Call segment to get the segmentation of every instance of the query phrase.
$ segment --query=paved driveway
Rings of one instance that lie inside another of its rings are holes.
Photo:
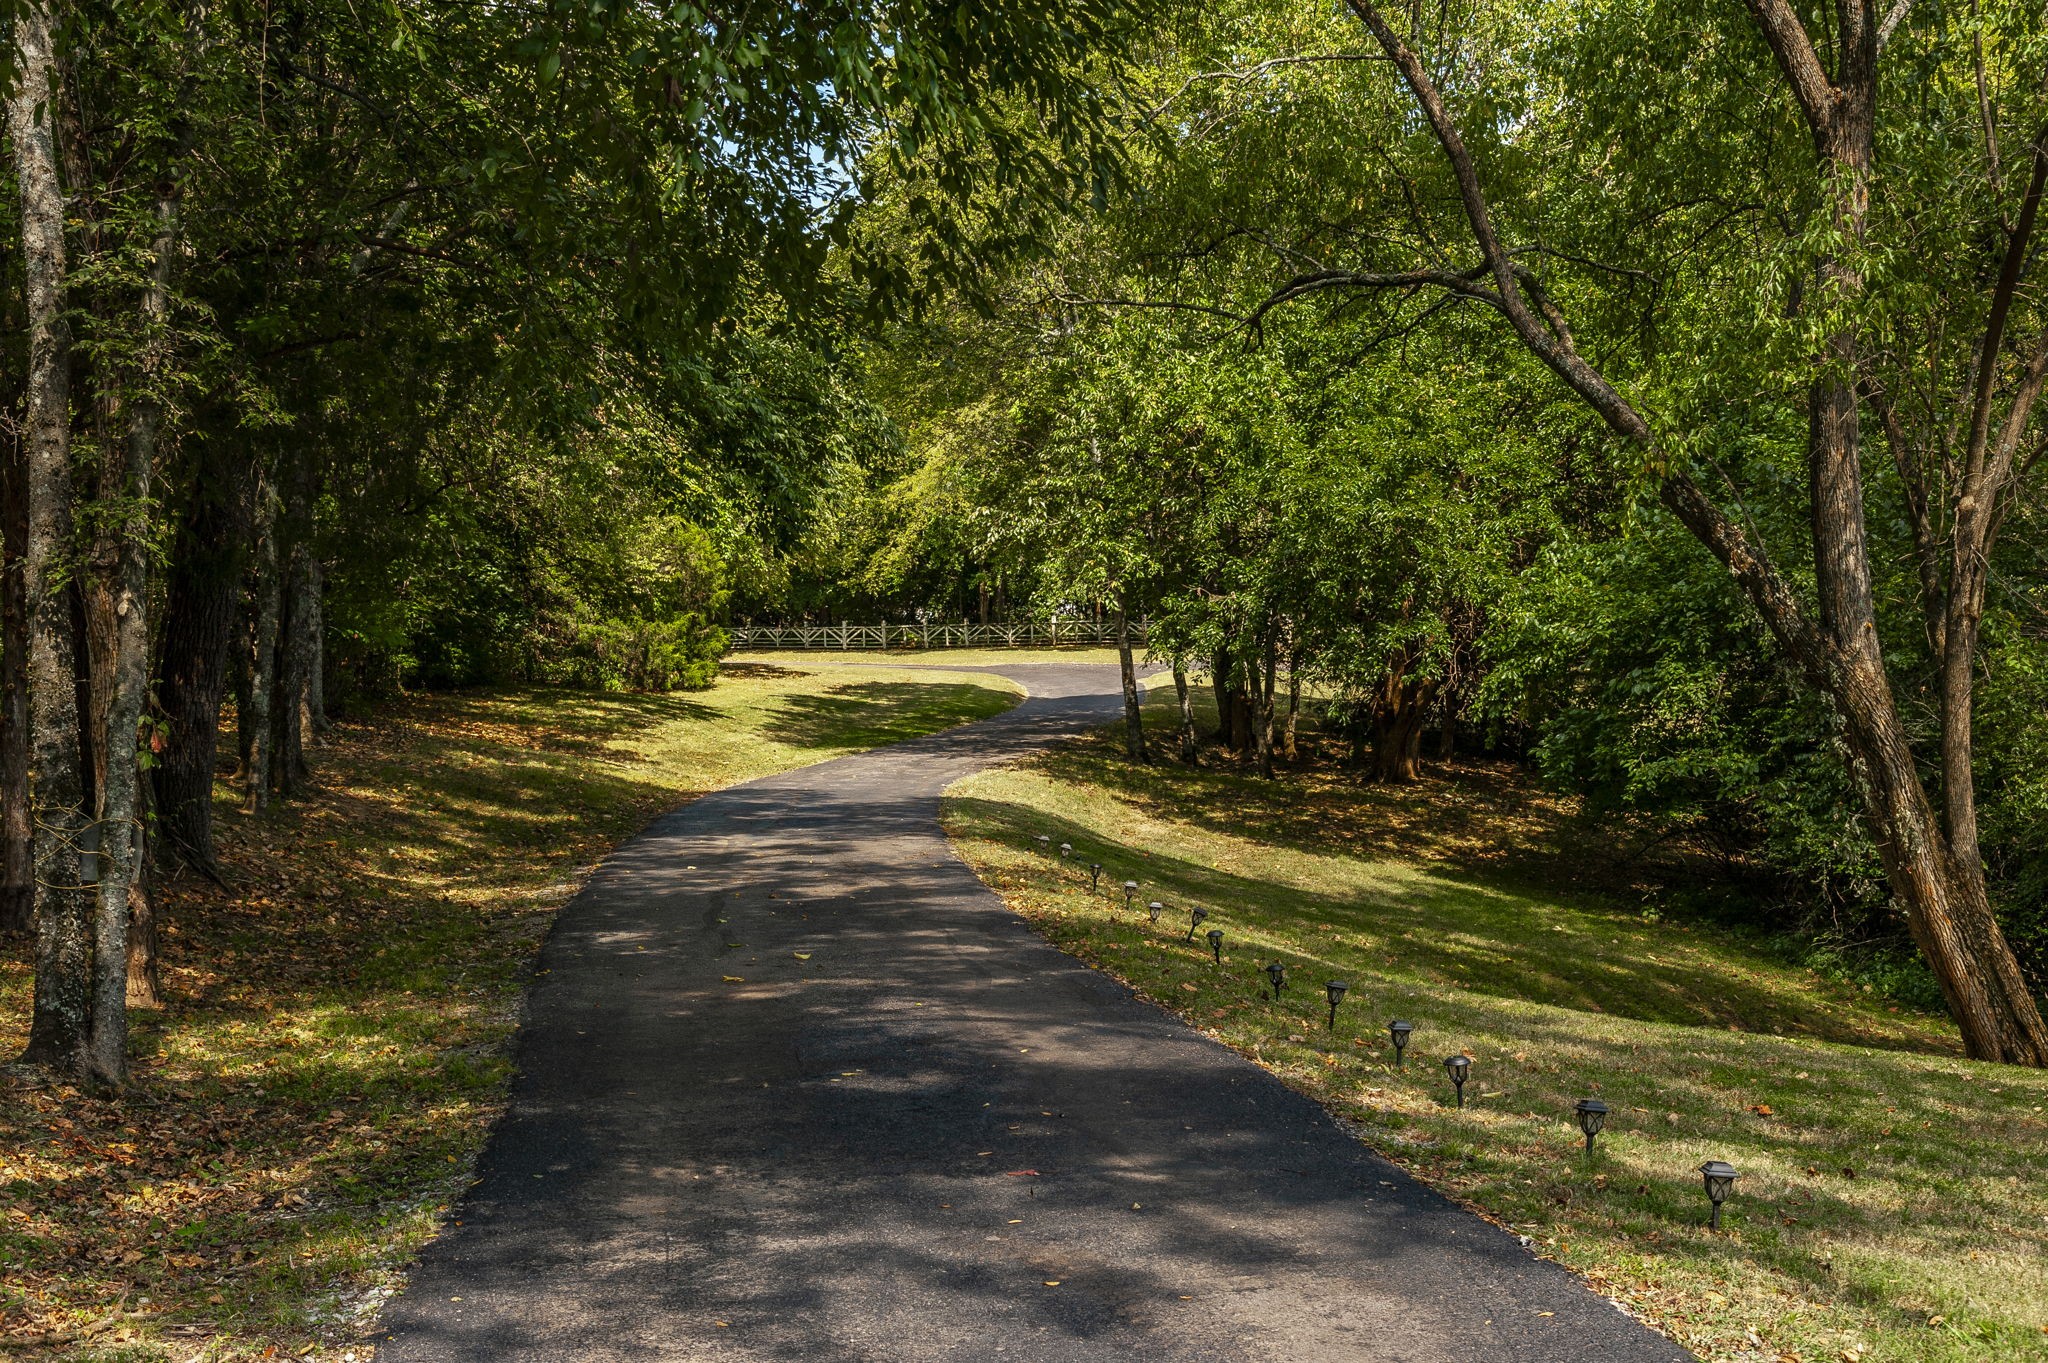
[[[717,792],[667,816],[618,852],[561,915],[531,994],[511,1104],[470,1193],[387,1312],[379,1363],[607,1360],[1121,1363],[1209,1360],[1507,1363],[1675,1363],[1691,1356],[1348,1138],[1317,1105],[1042,941],[955,858],[935,822],[940,793],[953,780],[1114,715],[1114,668],[1044,666],[1000,669],[1030,685],[1034,698],[995,720]]]

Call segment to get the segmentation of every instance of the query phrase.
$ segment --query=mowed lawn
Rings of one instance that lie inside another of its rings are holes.
[[[1324,1102],[1379,1150],[1583,1274],[1601,1292],[1710,1359],[1748,1362],[2048,1360],[2048,1074],[1965,1061],[1951,1025],[1793,966],[1677,910],[1668,888],[1705,870],[1650,851],[1656,830],[1581,818],[1572,802],[1543,795],[1506,764],[1460,763],[1409,790],[1362,786],[1337,767],[1310,765],[1268,785],[1210,756],[1204,769],[1129,763],[1108,731],[1034,761],[956,784],[946,802],[949,831],[983,878],[1054,941]],[[1742,1173],[1720,1234],[1708,1231],[1699,1164],[1725,1158]],[[1040,833],[1105,866],[1103,893],[1035,848]],[[1586,1158],[1572,1106],[1591,1096],[1614,1109],[1596,1153]],[[1194,905],[1225,933],[1220,969],[1205,940],[1185,940]],[[1405,1068],[1396,1069],[1386,1024],[1398,1016],[1415,1025]],[[1472,1059],[1462,1110],[1441,1061],[1455,1052]],[[1288,972],[1282,1000],[1272,1001],[1264,967],[1277,960]],[[1350,984],[1330,1030],[1324,982]],[[1141,882],[1134,911],[1114,887],[1128,877]],[[1147,712],[1165,735],[1170,715],[1156,702]],[[1143,906],[1155,898],[1167,906],[1155,926]]]
[[[224,783],[217,810],[229,888],[182,876],[163,886],[166,1010],[134,1017],[138,1084],[121,1104],[6,1078],[0,1091],[0,1341],[13,1356],[100,1359],[368,1358],[362,1334],[411,1251],[443,1220],[503,1102],[516,1002],[547,924],[597,860],[655,815],[707,790],[1000,712],[1018,697],[1000,678],[865,667],[813,672],[740,662],[707,693],[656,696],[540,691],[410,697],[336,729],[315,756],[315,792],[253,820],[239,813]],[[15,940],[0,955],[0,1056],[18,1053],[27,1032],[29,944]]]

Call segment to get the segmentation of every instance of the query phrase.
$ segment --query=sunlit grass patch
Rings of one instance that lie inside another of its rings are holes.
[[[119,1104],[61,1089],[6,1088],[0,1108],[0,1343],[78,1360],[368,1356],[361,1333],[413,1249],[432,1234],[463,1185],[503,1099],[516,1002],[547,924],[592,864],[652,817],[703,791],[997,713],[1017,698],[1000,679],[874,667],[813,673],[742,665],[705,694],[652,696],[536,691],[409,698],[335,732],[316,755],[316,792],[254,820],[241,815],[224,785],[216,808],[230,892],[184,876],[162,886],[167,1011],[135,1016],[136,1090]],[[28,944],[15,942],[0,957],[0,1055],[19,1052],[27,1026]]]
[[[1314,766],[1269,785],[1232,768],[1131,765],[1106,733],[1014,769],[970,778],[948,795],[947,826],[985,879],[1054,941],[1316,1096],[1385,1153],[1585,1275],[1601,1290],[1713,1360],[2008,1360],[2048,1355],[2048,1075],[1964,1061],[1951,1025],[1829,981],[1671,909],[1671,887],[1691,873],[1683,861],[1644,862],[1648,830],[1594,822],[1497,765],[1463,764],[1415,789],[1359,788],[1340,770]],[[1720,1236],[1708,1233],[1698,1164],[1723,1157],[1743,1172]],[[1105,864],[1103,896],[1031,849],[1039,832]],[[1615,1110],[1590,1161],[1571,1113],[1579,1097],[1600,1097]],[[1186,933],[1195,903],[1225,935],[1222,968]],[[1474,1060],[1464,1109],[1456,1109],[1441,1059],[1457,1051]],[[1406,1066],[1396,1070],[1386,1024],[1397,1016],[1416,1024]],[[1329,1030],[1323,983],[1333,978],[1352,986]],[[1273,1002],[1263,967],[1284,964],[1288,991]],[[1129,876],[1142,884],[1133,913],[1110,888]],[[1143,910],[1155,898],[1169,906],[1155,928]]]

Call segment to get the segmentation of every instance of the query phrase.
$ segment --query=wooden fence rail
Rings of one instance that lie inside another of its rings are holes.
[[[1005,625],[944,624],[920,625],[736,626],[729,629],[732,651],[937,649],[948,648],[1017,648],[1071,646],[1113,646],[1116,642],[1116,625],[1089,621],[1054,621],[1045,623]],[[1133,645],[1141,647],[1145,640],[1145,625],[1134,621],[1129,629]]]

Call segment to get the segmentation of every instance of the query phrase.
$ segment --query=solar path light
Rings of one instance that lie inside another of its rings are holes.
[[[1035,841],[1038,845],[1040,850],[1050,852],[1051,840],[1049,835],[1041,834],[1035,836]]]
[[[1271,984],[1274,1000],[1279,1000],[1284,989],[1286,978],[1285,966],[1276,961],[1266,966],[1265,971]]]
[[[1456,1089],[1456,1107],[1463,1108],[1463,1087],[1469,1075],[1471,1064],[1470,1058],[1459,1053],[1446,1058],[1443,1062],[1448,1074]]]
[[[1208,909],[1198,906],[1191,909],[1191,922],[1185,939],[1189,944],[1193,942],[1195,933],[1201,924],[1208,916]]]
[[[1334,1030],[1334,1021],[1338,1007],[1349,986],[1344,981],[1330,980],[1325,985],[1329,1008],[1328,1027]]]
[[[1154,924],[1158,923],[1165,907],[1162,901],[1150,901],[1148,908],[1150,921]]]
[[[1730,1164],[1720,1160],[1710,1160],[1699,1166],[1698,1172],[1702,1175],[1706,1193],[1712,1205],[1710,1228],[1719,1230],[1723,1204],[1727,1199],[1739,1174]]]
[[[1123,882],[1124,900],[1124,907],[1129,908],[1132,904],[1139,885],[1135,880],[1127,880]]]
[[[1099,888],[1099,880],[1102,869],[1100,863],[1090,863],[1089,868],[1091,876],[1091,893],[1097,892]]]
[[[1065,842],[1061,842],[1059,849],[1060,856],[1064,860],[1071,858],[1074,849],[1071,843]]]
[[[1224,934],[1221,929],[1210,929],[1206,934],[1214,956],[1216,965],[1220,967],[1220,953]]]
[[[1414,1029],[1412,1024],[1406,1021],[1396,1019],[1389,1024],[1389,1030],[1396,1055],[1396,1067],[1402,1067],[1405,1059],[1405,1048]]]
[[[1596,1136],[1601,1132],[1610,1109],[1602,1100],[1587,1098],[1578,1101],[1575,1107],[1578,1122],[1585,1138],[1585,1151],[1590,1156],[1594,1150]]]

